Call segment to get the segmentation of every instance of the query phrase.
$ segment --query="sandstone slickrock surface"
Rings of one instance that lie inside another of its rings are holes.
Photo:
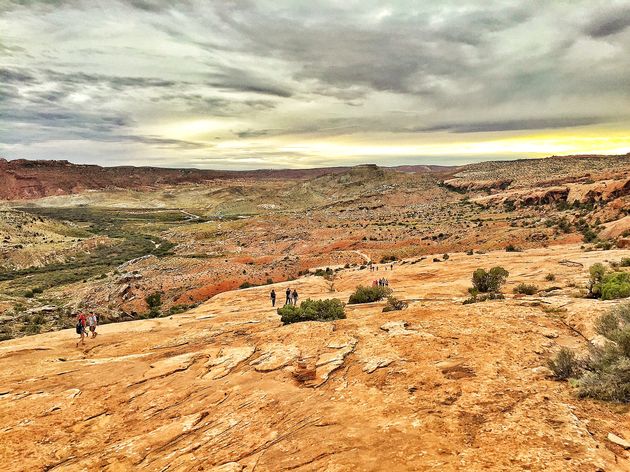
[[[630,438],[630,415],[627,408],[576,398],[568,384],[550,380],[544,367],[547,356],[564,346],[586,350],[588,342],[566,326],[567,322],[592,339],[592,319],[614,303],[574,298],[565,293],[543,298],[533,297],[526,303],[511,296],[513,285],[525,281],[543,286],[546,273],[553,272],[562,284],[583,283],[590,263],[629,256],[630,251],[582,252],[576,246],[511,253],[500,252],[469,256],[459,253],[437,266],[428,261],[397,266],[387,274],[396,296],[411,303],[404,311],[381,313],[383,303],[347,306],[347,319],[329,323],[309,322],[283,326],[266,298],[269,286],[223,293],[191,311],[174,317],[101,326],[99,336],[77,349],[72,329],[0,343],[0,462],[4,471],[148,470],[153,471],[303,471],[436,470],[621,471],[630,469],[629,451],[608,439],[611,431],[618,438]],[[501,264],[510,271],[506,299],[462,306],[473,269]],[[356,285],[370,283],[370,271],[347,270],[337,273],[334,294],[323,277],[310,277],[291,282],[303,298],[347,298]],[[564,318],[542,307],[564,307]],[[561,265],[563,259],[579,262],[581,266]],[[287,283],[275,287],[282,293]]]

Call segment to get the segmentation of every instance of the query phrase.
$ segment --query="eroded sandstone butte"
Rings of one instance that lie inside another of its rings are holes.
[[[513,253],[452,254],[449,261],[396,264],[394,271],[343,270],[330,282],[318,277],[307,277],[290,283],[303,297],[347,299],[356,285],[380,276],[388,277],[396,295],[411,302],[407,310],[382,313],[382,303],[347,307],[347,319],[329,323],[312,322],[283,326],[266,298],[269,286],[222,293],[190,312],[168,318],[102,325],[99,337],[76,349],[74,332],[67,330],[0,343],[0,459],[4,471],[33,470],[271,471],[292,470],[358,471],[448,470],[621,471],[630,469],[629,453],[607,439],[609,434],[630,439],[630,415],[627,408],[576,398],[568,385],[545,377],[545,360],[562,346],[584,349],[587,343],[569,325],[589,338],[593,336],[592,320],[614,303],[577,298],[573,285],[584,285],[589,264],[628,256],[630,251],[584,252],[573,246]],[[510,271],[506,300],[462,305],[473,269],[501,264]],[[557,275],[553,284],[562,287],[545,297],[513,297],[510,290],[519,281],[544,286],[547,273]],[[275,286],[282,294],[286,282]]]

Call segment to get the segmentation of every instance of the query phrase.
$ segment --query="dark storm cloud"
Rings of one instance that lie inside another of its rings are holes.
[[[595,38],[600,38],[609,36],[621,32],[630,26],[630,5],[624,5],[626,6],[616,7],[597,14],[593,20],[586,26],[586,32],[591,36]]]
[[[423,128],[414,128],[409,130],[415,132],[429,132],[444,131],[456,133],[470,133],[489,132],[512,131],[529,130],[552,129],[578,127],[601,123],[610,122],[610,119],[599,117],[585,117],[583,118],[570,118],[526,119],[486,122],[451,123],[435,125]]]

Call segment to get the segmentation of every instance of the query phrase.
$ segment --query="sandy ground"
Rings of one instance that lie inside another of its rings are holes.
[[[575,298],[572,283],[583,285],[591,263],[630,256],[630,251],[585,252],[572,246],[513,253],[500,252],[470,256],[453,253],[448,261],[397,264],[393,270],[349,270],[338,273],[333,283],[314,276],[291,282],[303,298],[347,298],[356,285],[386,276],[397,297],[411,301],[407,310],[382,314],[383,303],[347,307],[347,319],[329,323],[311,322],[282,326],[267,297],[270,286],[223,293],[192,311],[168,318],[100,326],[98,338],[77,349],[75,332],[67,330],[0,343],[0,461],[4,471],[38,470],[271,471],[290,470],[361,471],[445,470],[630,471],[629,453],[605,439],[609,431],[630,440],[630,414],[627,407],[577,399],[569,384],[549,380],[539,368],[562,345],[583,349],[587,342],[564,324],[568,322],[587,337],[592,336],[591,321],[613,303]],[[501,265],[509,270],[508,300],[462,305],[473,269]],[[555,296],[514,298],[510,289],[518,282],[564,287]],[[275,284],[281,302],[287,283]],[[548,272],[556,274],[555,282],[544,282]]]

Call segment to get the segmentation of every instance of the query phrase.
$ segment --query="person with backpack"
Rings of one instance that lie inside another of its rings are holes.
[[[270,298],[272,303],[272,307],[275,307],[276,297],[276,293],[274,289],[273,288],[270,294]]]
[[[292,293],[293,303],[293,305],[297,306],[298,298],[298,293],[296,289],[294,289]]]
[[[286,291],[286,298],[285,305],[290,305],[291,303],[291,290],[288,286],[287,288]]]
[[[81,340],[77,341],[76,347],[79,348],[79,341],[83,346],[85,343],[85,337],[86,317],[83,312],[79,312],[76,318],[76,324],[75,329],[77,334],[80,335],[80,339]]]
[[[90,312],[90,313],[87,318],[87,322],[91,333],[91,337],[94,338],[97,336],[96,328],[98,323],[98,319],[96,314],[94,312]]]

